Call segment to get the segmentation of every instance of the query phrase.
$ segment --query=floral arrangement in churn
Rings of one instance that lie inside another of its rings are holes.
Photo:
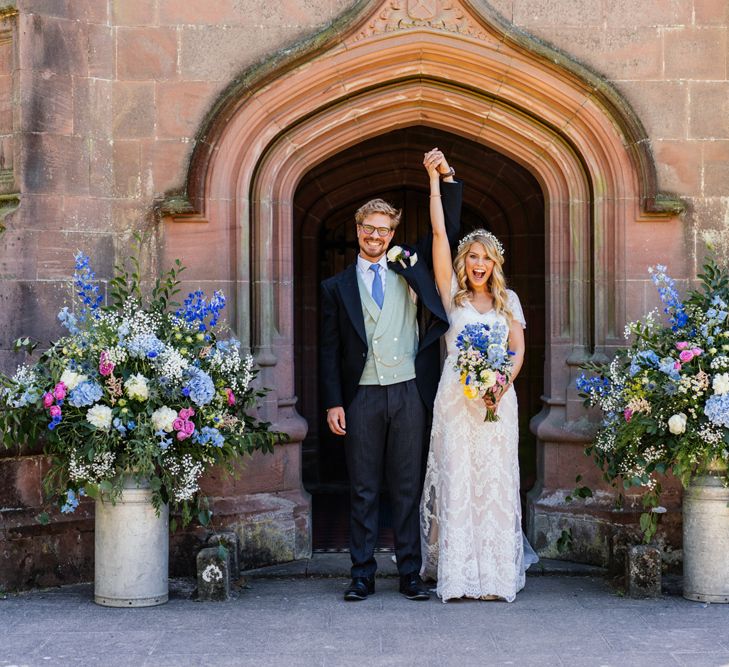
[[[189,294],[182,305],[171,300],[179,291],[179,275],[184,269],[180,262],[155,282],[145,300],[138,255],[132,256],[130,269],[118,265],[109,286],[110,303],[106,307],[87,255],[76,254],[74,281],[79,306],[74,313],[65,306],[57,316],[69,333],[51,346],[35,363],[22,365],[12,377],[0,377],[0,428],[6,445],[24,444],[42,437],[52,465],[44,483],[47,491],[61,496],[62,512],[73,512],[83,495],[97,497],[101,492],[114,499],[120,493],[125,473],[150,480],[155,507],[168,502],[181,510],[183,524],[190,521],[196,508],[200,521],[206,524],[210,513],[198,501],[199,480],[208,467],[221,463],[232,469],[232,461],[257,449],[270,452],[281,436],[269,430],[269,424],[253,418],[249,413],[264,392],[250,386],[255,374],[252,358],[242,354],[237,340],[223,337],[220,315],[226,303],[222,292],[215,292],[209,301],[201,290]],[[25,338],[15,346],[32,354],[35,345]]]
[[[625,488],[644,487],[643,504],[646,511],[639,520],[647,542],[656,532],[661,489],[658,475],[671,470],[686,486],[692,476],[712,470],[726,470],[729,454],[729,275],[711,259],[698,277],[700,285],[681,300],[665,266],[650,267],[649,271],[660,296],[667,321],[663,322],[655,310],[642,320],[628,324],[625,334],[632,344],[618,352],[610,363],[585,365],[591,376],[582,375],[577,382],[577,387],[587,406],[597,406],[602,411],[602,422],[592,445],[587,451],[603,469],[605,479],[615,484],[621,480]]]

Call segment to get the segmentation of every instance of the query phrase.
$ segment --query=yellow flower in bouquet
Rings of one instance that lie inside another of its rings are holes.
[[[467,398],[471,399],[475,399],[479,396],[479,392],[477,388],[473,385],[464,385],[464,394]]]

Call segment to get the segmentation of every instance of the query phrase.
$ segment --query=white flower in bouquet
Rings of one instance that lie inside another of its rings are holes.
[[[166,406],[163,406],[154,411],[151,416],[152,425],[156,432],[163,431],[169,433],[173,431],[173,423],[178,416],[176,411]]]
[[[141,374],[134,374],[127,379],[124,385],[128,396],[131,400],[143,401],[148,400],[149,395],[148,379]]]
[[[484,389],[488,389],[492,387],[496,382],[496,374],[494,370],[488,369],[484,369],[480,374],[480,384]]]
[[[79,384],[88,380],[88,376],[84,375],[68,369],[63,371],[63,372],[59,381],[64,384],[68,390],[72,390],[76,388]]]
[[[679,413],[671,416],[668,421],[668,426],[671,433],[675,435],[679,435],[684,433],[686,429],[687,417],[684,413]]]
[[[715,394],[720,395],[725,394],[729,392],[729,373],[723,373],[715,376],[712,383],[712,387]]]
[[[112,423],[112,410],[107,406],[97,404],[88,410],[86,417],[87,421],[97,428],[104,430],[109,430]]]

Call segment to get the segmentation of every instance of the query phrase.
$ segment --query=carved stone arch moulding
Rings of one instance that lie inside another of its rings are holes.
[[[656,194],[655,170],[641,123],[610,86],[590,72],[507,26],[484,2],[473,0],[382,0],[360,2],[326,32],[240,77],[217,102],[199,136],[190,166],[184,211],[219,228],[231,252],[230,280],[236,284],[237,332],[263,369],[263,384],[274,389],[267,399],[265,416],[300,443],[307,427],[295,410],[293,359],[293,311],[292,202],[297,183],[309,169],[347,147],[402,126],[424,125],[458,134],[501,152],[528,168],[543,188],[546,211],[547,300],[544,409],[531,423],[540,443],[539,478],[530,506],[530,532],[543,549],[558,523],[548,509],[551,496],[574,484],[574,465],[567,472],[561,461],[569,450],[576,456],[590,435],[578,426],[581,413],[573,382],[578,363],[619,343],[624,320],[633,307],[625,288],[632,275],[630,246],[650,243],[657,230],[676,234],[679,203]],[[172,225],[165,232],[171,244],[191,226]],[[603,552],[581,556],[603,563]]]

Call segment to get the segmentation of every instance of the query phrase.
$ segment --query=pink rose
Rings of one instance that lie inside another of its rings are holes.
[[[48,408],[52,406],[55,400],[54,396],[50,392],[46,392],[43,396],[42,398],[43,404],[45,408]]]
[[[189,436],[193,434],[195,430],[195,426],[193,422],[189,421],[185,421],[183,429],[186,435]]]
[[[67,390],[65,383],[60,382],[54,387],[53,394],[57,400],[61,400],[65,399]]]
[[[179,431],[183,430],[184,426],[185,420],[184,420],[180,418],[176,418],[173,422],[173,428],[174,430]]]
[[[694,354],[691,350],[685,349],[679,353],[679,358],[681,362],[686,363],[690,362],[693,358]]]
[[[694,357],[700,356],[703,352],[703,350],[699,348],[694,348],[690,351],[693,353]]]
[[[496,375],[496,380],[498,384],[502,386],[506,384],[506,377],[502,374],[497,372]]]
[[[228,406],[232,406],[236,404],[236,399],[232,389],[228,388],[225,389],[227,396],[227,402]]]
[[[624,417],[626,422],[628,422],[631,420],[633,412],[631,409],[625,409],[624,412]]]
[[[115,367],[115,364],[109,360],[109,353],[106,351],[102,351],[100,355],[99,372],[102,376],[107,376],[111,375]]]
[[[184,408],[179,411],[179,417],[184,420],[188,420],[191,417],[195,415],[195,412],[193,408]]]
[[[176,438],[181,441],[186,439],[190,436],[183,431],[178,431]]]
[[[689,347],[689,343],[684,341],[676,343],[676,349],[681,350],[685,350]]]
[[[52,418],[61,417],[62,413],[62,412],[61,408],[57,405],[52,405],[49,409],[49,413]]]

